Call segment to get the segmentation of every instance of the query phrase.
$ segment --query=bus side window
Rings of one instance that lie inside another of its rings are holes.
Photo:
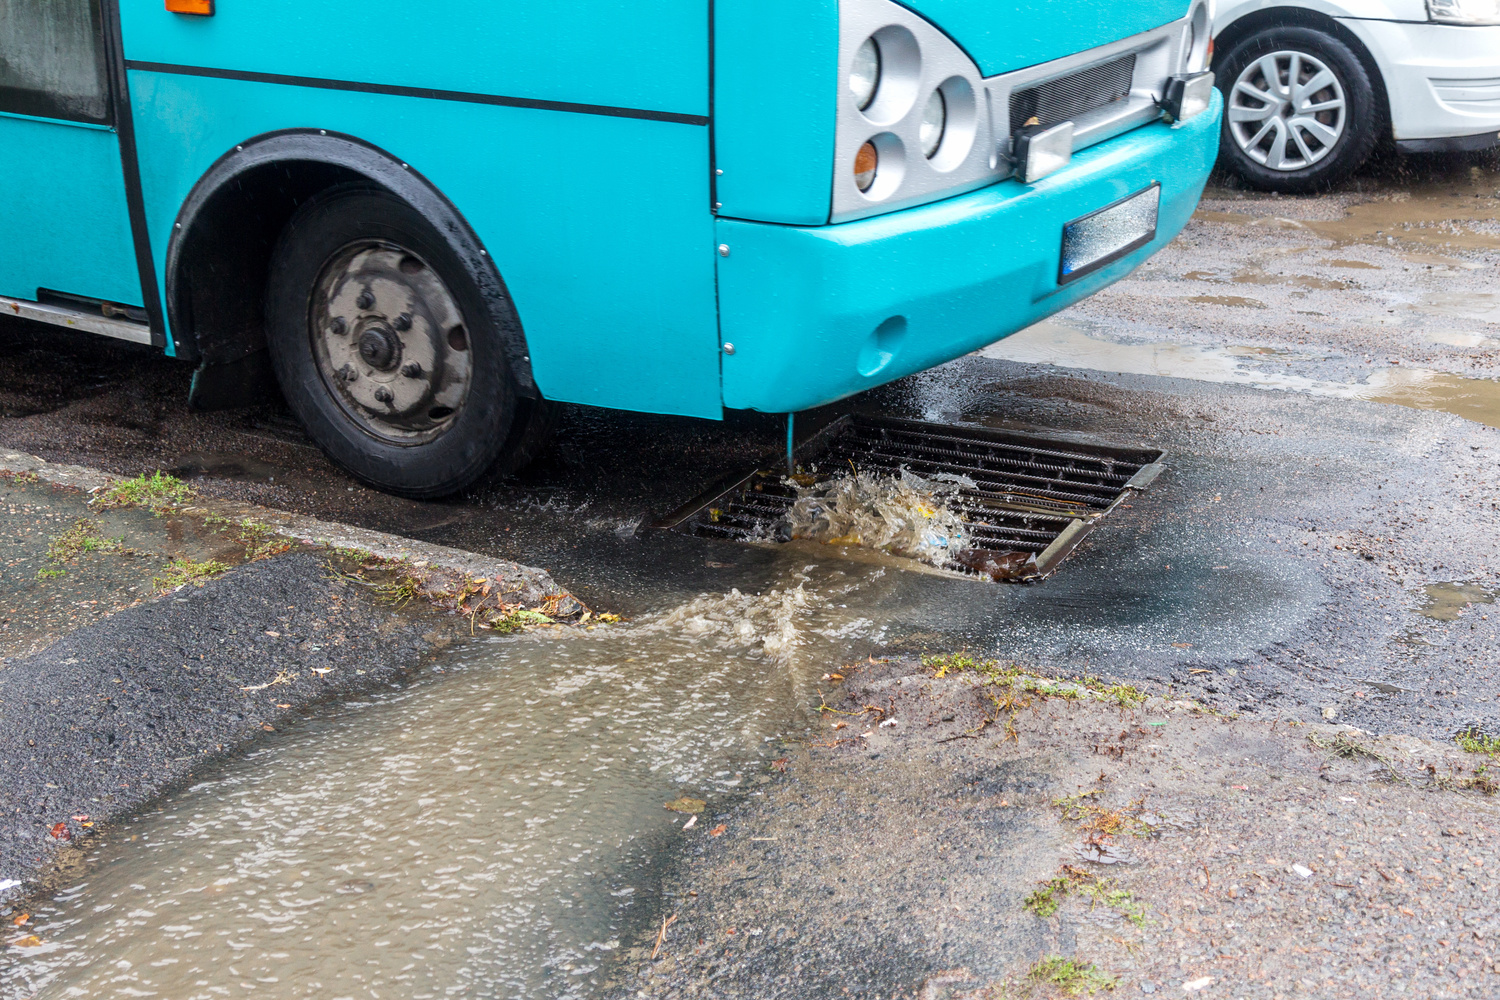
[[[0,111],[39,117],[99,123],[109,122],[109,105],[102,47],[100,0],[0,0]]]

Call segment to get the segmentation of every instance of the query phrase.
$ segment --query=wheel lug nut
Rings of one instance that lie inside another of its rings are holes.
[[[401,374],[409,378],[419,378],[423,373],[422,366],[418,363],[413,361],[404,365],[401,370]]]
[[[393,325],[396,330],[402,332],[408,331],[412,325],[412,316],[408,313],[402,313],[393,321]]]
[[[383,386],[375,390],[374,397],[377,401],[385,404],[389,404],[393,401],[394,397],[389,389]]]
[[[367,289],[361,292],[356,301],[357,307],[363,310],[371,309],[375,303],[375,296]]]
[[[347,331],[347,324],[343,317],[334,317],[330,324],[330,330],[333,334],[343,336]]]
[[[358,377],[358,373],[351,365],[346,363],[338,370],[338,375],[344,382],[354,382]]]

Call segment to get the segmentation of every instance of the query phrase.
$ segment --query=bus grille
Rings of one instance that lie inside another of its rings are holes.
[[[1070,75],[1047,81],[1034,87],[1013,92],[1009,99],[1010,126],[1013,131],[1035,118],[1040,126],[1047,127],[1078,118],[1129,96],[1134,75],[1136,57],[1133,53]]]

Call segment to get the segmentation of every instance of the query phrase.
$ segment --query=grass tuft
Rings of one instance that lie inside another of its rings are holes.
[[[76,560],[81,554],[95,552],[110,552],[129,554],[123,543],[123,538],[107,538],[99,535],[99,525],[87,519],[78,519],[71,528],[50,539],[46,559],[54,565],[38,570],[37,579],[57,578],[67,574],[63,566]]]
[[[1094,995],[1099,990],[1112,991],[1118,983],[1118,978],[1105,974],[1089,963],[1081,963],[1073,959],[1055,955],[1043,958],[1034,964],[1028,974],[1035,981],[1058,987],[1068,996]]]
[[[197,491],[181,480],[158,470],[153,473],[118,481],[98,493],[92,501],[97,506],[106,508],[139,506],[144,507],[159,515],[176,509],[195,498]]]
[[[184,557],[178,557],[173,559],[164,566],[162,574],[154,579],[153,583],[159,592],[166,593],[177,590],[189,584],[200,585],[210,579],[228,571],[229,567],[218,560],[210,560],[195,562]]]
[[[1472,729],[1456,735],[1455,741],[1460,748],[1468,753],[1485,754],[1491,757],[1500,756],[1500,738],[1489,736],[1476,729]]]

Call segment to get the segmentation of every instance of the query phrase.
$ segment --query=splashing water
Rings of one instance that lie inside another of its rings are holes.
[[[946,473],[929,480],[904,469],[896,477],[860,472],[798,488],[798,496],[789,515],[792,536],[835,545],[856,545],[885,551],[941,567],[966,547],[962,520],[945,503],[963,487],[975,487],[972,480]]]

